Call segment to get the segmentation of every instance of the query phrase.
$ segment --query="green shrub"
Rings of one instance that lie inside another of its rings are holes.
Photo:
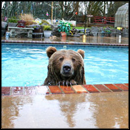
[[[74,26],[71,22],[70,27],[74,27]]]
[[[13,23],[17,23],[19,20],[14,16],[10,18],[9,17],[8,22]]]
[[[52,30],[51,26],[49,25],[44,25],[43,28],[45,30]]]
[[[45,21],[47,20],[42,20],[40,24],[38,25],[41,25],[45,23],[49,25],[49,22]]]

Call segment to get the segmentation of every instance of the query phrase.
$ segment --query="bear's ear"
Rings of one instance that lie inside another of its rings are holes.
[[[50,58],[53,53],[57,51],[55,47],[51,47],[51,46],[47,48],[46,51],[48,57]]]
[[[80,49],[77,51],[84,59],[84,51]]]

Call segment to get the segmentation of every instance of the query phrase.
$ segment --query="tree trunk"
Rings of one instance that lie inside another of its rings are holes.
[[[53,1],[51,4],[51,24],[53,24]]]

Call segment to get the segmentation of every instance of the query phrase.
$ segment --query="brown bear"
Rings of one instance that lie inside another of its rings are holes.
[[[84,65],[84,60],[83,62],[84,55],[84,51],[80,49],[77,52],[72,50],[58,50],[54,47],[48,47],[46,50],[47,56],[49,57],[48,74],[46,79],[45,80],[43,85],[62,85],[66,86],[75,85],[79,85],[86,84],[85,78]]]

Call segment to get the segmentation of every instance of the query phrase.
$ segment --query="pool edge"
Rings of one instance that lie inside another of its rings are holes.
[[[88,93],[94,93],[111,92],[118,92],[127,91],[125,92],[129,91],[129,83],[116,83],[114,84],[95,84],[79,85],[74,85],[70,87],[71,86],[14,86],[8,87],[10,86],[4,87],[2,87],[1,90],[1,95],[4,96],[12,96],[29,95],[40,95],[57,94],[71,94]]]
[[[91,45],[106,46],[126,46],[127,48],[128,44],[124,44],[110,43],[88,43],[84,42],[86,43],[82,42],[66,42],[52,41],[33,41],[19,40],[1,40],[2,43],[20,43],[35,44],[61,44],[76,45]]]

